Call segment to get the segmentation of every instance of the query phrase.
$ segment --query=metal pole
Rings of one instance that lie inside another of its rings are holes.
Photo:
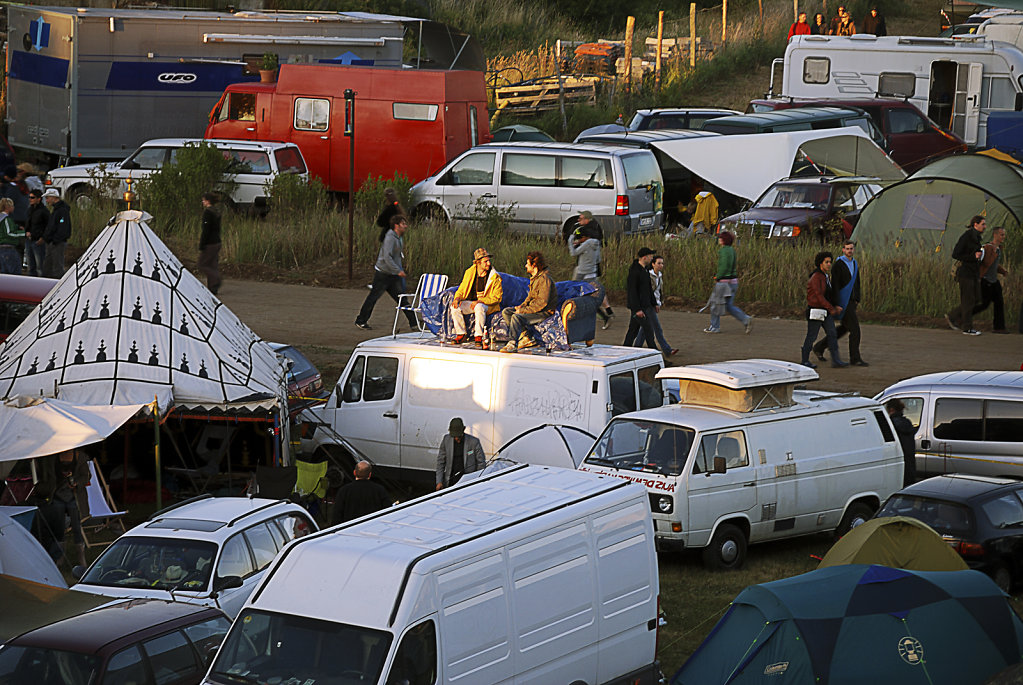
[[[353,279],[354,229],[354,173],[355,137],[355,91],[346,88],[344,95],[346,102],[346,118],[344,135],[349,138],[349,160],[348,223],[348,281]]]
[[[154,421],[154,451],[156,478],[156,503],[157,511],[162,510],[162,482],[161,469],[160,446],[160,417],[158,401],[158,397],[154,395],[153,411]]]

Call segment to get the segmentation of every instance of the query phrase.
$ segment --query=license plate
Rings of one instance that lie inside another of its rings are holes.
[[[641,218],[639,224],[641,227],[645,226],[649,226],[653,224],[654,217],[650,216],[651,217],[645,217]]]

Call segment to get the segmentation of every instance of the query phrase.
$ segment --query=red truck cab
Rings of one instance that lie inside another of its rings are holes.
[[[348,191],[350,138],[345,136],[346,116],[345,89],[355,91],[355,189],[369,176],[389,178],[400,172],[416,183],[440,169],[447,161],[471,147],[490,140],[484,73],[475,71],[407,69],[321,64],[284,64],[276,83],[240,83],[229,85],[211,113],[204,137],[293,142],[302,150],[311,176],[319,177],[331,191]]]

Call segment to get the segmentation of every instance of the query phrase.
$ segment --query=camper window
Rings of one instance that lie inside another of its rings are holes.
[[[622,419],[612,421],[599,438],[585,462],[618,468],[673,475],[682,474],[696,435],[695,431],[688,427],[651,422]]]
[[[902,98],[911,97],[915,91],[915,75],[912,73],[882,72],[879,76],[878,83],[878,96],[886,96]]]
[[[330,109],[330,104],[327,99],[311,98],[296,98],[294,113],[294,129],[301,130],[323,131],[328,130]]]
[[[723,458],[726,469],[731,469],[749,466],[749,462],[744,435],[741,430],[703,436],[693,469],[693,473],[712,473],[714,469],[714,461],[717,456]]]
[[[830,58],[822,57],[809,57],[804,60],[803,67],[803,82],[811,84],[825,84],[829,82],[830,76]]]
[[[645,409],[662,406],[664,401],[663,396],[663,389],[660,379],[656,379],[656,374],[660,370],[660,366],[655,365],[642,368],[638,370],[639,390],[639,403],[640,409]]]
[[[632,371],[628,371],[612,375],[609,380],[609,386],[611,398],[611,402],[613,406],[612,412],[612,416],[616,416],[623,413],[635,411],[636,409],[635,385],[634,376]]]
[[[456,163],[446,175],[437,183],[441,185],[449,184],[454,185],[492,185],[496,158],[496,153],[478,153],[468,155]]]
[[[398,359],[391,357],[369,357],[366,366],[366,379],[364,389],[364,401],[372,401],[388,400],[394,397],[397,380]]]
[[[982,79],[981,107],[996,110],[1014,110],[1016,93],[1011,79],[1007,77],[993,77]]]
[[[402,638],[396,652],[389,676],[386,681],[387,685],[402,685],[406,683],[413,683],[421,685],[431,685],[436,682],[437,658],[436,629],[431,619],[412,627]]]
[[[559,185],[566,187],[603,188],[612,187],[611,179],[612,175],[610,161],[605,158],[561,157],[561,172],[559,178]]]
[[[502,184],[512,186],[539,186],[543,187],[554,186],[556,177],[555,171],[556,157],[549,155],[505,154],[503,158]]]
[[[408,120],[435,121],[440,107],[436,104],[428,104],[406,103],[396,102],[392,104],[392,114],[394,119],[399,120]]]
[[[357,402],[361,400],[362,394],[362,389],[365,367],[365,356],[359,356],[354,363],[350,372],[344,383],[341,401],[346,402]]]
[[[1023,402],[1011,401],[990,400],[986,402],[984,438],[987,441],[1010,442],[1023,442]]]

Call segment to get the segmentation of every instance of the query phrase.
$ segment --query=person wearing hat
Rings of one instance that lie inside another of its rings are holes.
[[[27,274],[31,276],[42,277],[44,273],[45,243],[43,239],[49,221],[50,213],[42,199],[43,190],[29,190],[29,209],[28,222],[26,229],[25,251],[27,256]]]
[[[482,470],[486,464],[486,458],[480,442],[477,438],[465,432],[465,427],[461,418],[457,417],[450,421],[448,433],[443,436],[438,453],[436,472],[436,490],[452,485],[464,474]]]
[[[601,267],[602,257],[603,232],[599,224],[594,220],[591,211],[585,210],[580,213],[575,230],[568,240],[569,254],[577,259],[577,264],[573,273],[573,280],[597,283],[603,272]],[[602,329],[606,330],[609,326],[614,315],[609,304],[605,291],[603,302],[597,312],[603,321]]]
[[[465,271],[462,281],[454,295],[450,310],[455,336],[450,342],[457,345],[462,344],[466,338],[465,314],[474,314],[474,345],[480,349],[489,349],[489,344],[485,337],[485,326],[488,315],[499,312],[503,294],[501,276],[491,265],[491,255],[482,247],[475,250],[473,264]]]
[[[631,316],[628,330],[623,343],[624,346],[634,346],[638,332],[642,329],[644,334],[644,339],[649,347],[656,349],[655,335],[651,321],[656,314],[653,291],[648,269],[652,261],[654,254],[653,250],[645,246],[638,249],[637,256],[630,267],[627,277],[627,301]]]
[[[25,195],[32,191],[36,190],[42,193],[44,189],[43,181],[39,178],[39,171],[30,163],[24,162],[16,166],[17,171],[16,182]]]
[[[50,214],[44,235],[41,240],[45,247],[43,275],[50,278],[59,278],[63,275],[65,268],[64,256],[66,245],[72,230],[70,213],[68,205],[61,199],[60,192],[55,188],[50,187],[42,195],[49,208]]]

